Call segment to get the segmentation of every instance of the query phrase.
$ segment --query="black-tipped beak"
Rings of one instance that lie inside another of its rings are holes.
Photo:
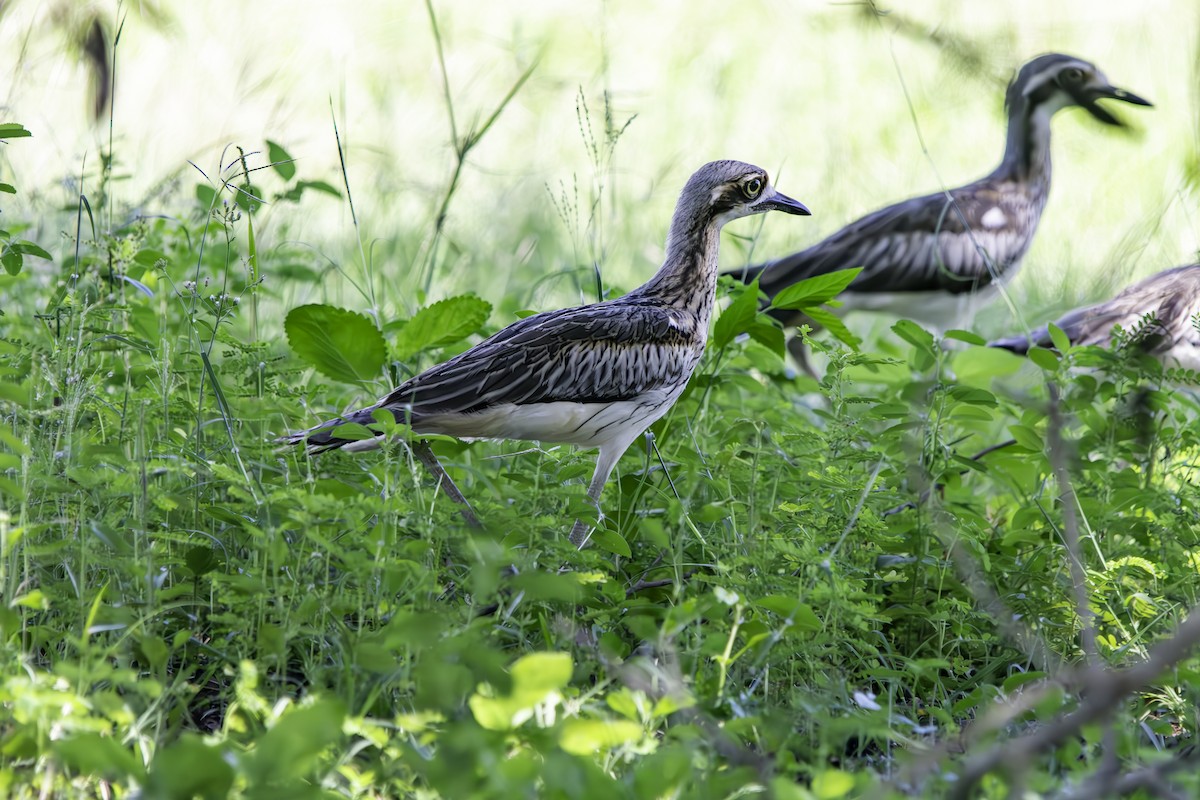
[[[776,210],[795,215],[811,215],[811,211],[803,204],[775,190],[773,195],[769,198],[760,202],[757,206],[764,210]]]
[[[1111,86],[1098,87],[1088,91],[1088,96],[1081,104],[1094,118],[1106,124],[1124,127],[1126,123],[1105,109],[1098,105],[1097,101],[1101,99],[1113,99],[1141,106],[1152,107],[1152,103],[1137,95],[1122,89]]]

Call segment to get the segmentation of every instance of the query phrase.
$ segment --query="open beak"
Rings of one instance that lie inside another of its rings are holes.
[[[1097,101],[1103,99],[1113,99],[1137,105],[1152,107],[1152,103],[1137,95],[1110,85],[1086,89],[1085,94],[1080,103],[1094,118],[1106,124],[1123,127],[1127,124],[1099,105]]]
[[[775,191],[769,198],[761,201],[757,205],[758,208],[764,210],[776,210],[795,215],[811,215],[810,210],[803,204],[777,191]]]

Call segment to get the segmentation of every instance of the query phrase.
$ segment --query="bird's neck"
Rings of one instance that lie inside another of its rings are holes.
[[[666,255],[662,266],[650,280],[631,294],[640,298],[649,299],[661,304],[688,311],[701,317],[701,329],[705,329],[712,309],[718,272],[718,257],[721,223],[711,218],[686,220],[677,218],[673,223],[667,240]]]
[[[1010,109],[1006,145],[1004,157],[992,177],[1024,184],[1030,184],[1044,190],[1049,184],[1051,173],[1051,118],[1059,107],[1049,102],[1031,103],[1029,98],[1022,97],[1015,101]]]

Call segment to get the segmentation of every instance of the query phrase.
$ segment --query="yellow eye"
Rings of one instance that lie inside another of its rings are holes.
[[[748,180],[743,184],[742,189],[743,193],[749,201],[757,198],[763,189],[764,183],[762,179],[755,177]]]

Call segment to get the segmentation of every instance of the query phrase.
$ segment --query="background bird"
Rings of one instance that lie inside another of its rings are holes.
[[[1097,103],[1105,97],[1148,107],[1149,101],[1113,86],[1094,64],[1063,54],[1046,54],[1025,63],[1007,89],[1008,130],[1002,162],[986,177],[961,187],[907,200],[870,213],[807,249],[781,259],[729,273],[748,282],[760,276],[760,288],[772,298],[785,288],[803,279],[851,267],[865,268],[839,298],[847,310],[883,311],[943,329],[954,325],[979,302],[991,298],[999,284],[1015,275],[1031,243],[1046,201],[1051,176],[1050,119],[1060,109],[1080,105],[1099,121],[1111,125],[1124,124]],[[771,313],[787,326],[813,322],[799,312],[775,309]],[[812,374],[803,345],[798,338],[790,343],[791,353]]]
[[[1148,277],[1127,287],[1110,300],[1069,311],[1053,323],[1062,330],[1073,345],[1109,345],[1117,328],[1134,335],[1130,345],[1161,360],[1165,366],[1200,370],[1200,264],[1173,267]],[[1054,347],[1047,325],[1028,336],[1014,336],[993,341],[989,345],[1025,354],[1031,346]]]
[[[379,446],[382,435],[364,441],[339,437],[338,426],[354,422],[378,430],[373,414],[382,408],[418,433],[445,434],[463,438],[525,439],[598,448],[597,465],[587,493],[595,504],[613,468],[630,444],[673,405],[684,389],[705,348],[717,281],[720,228],[732,219],[773,210],[808,215],[806,206],[774,190],[765,171],[745,163],[728,160],[711,162],[694,173],[681,192],[670,227],[663,265],[647,283],[618,299],[534,315],[515,322],[474,347],[409,379],[375,404],[284,438],[290,444],[306,444],[312,453],[338,448],[361,450]],[[570,538],[580,548],[586,543],[591,528],[577,521]]]

